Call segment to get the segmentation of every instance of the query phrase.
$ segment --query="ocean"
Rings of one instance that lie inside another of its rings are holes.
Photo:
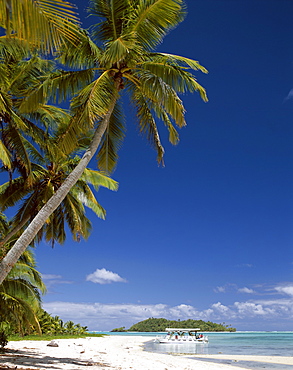
[[[200,354],[220,354],[234,355],[289,356],[293,356],[293,332],[242,332],[210,332],[208,333],[202,332],[209,337],[209,343],[205,344],[164,344],[154,343],[153,339],[157,336],[166,334],[164,333],[114,333],[104,332],[105,334],[118,335],[144,335],[150,337],[150,341],[146,343],[144,348],[146,351],[173,354],[183,353],[186,354],[197,355],[196,359],[200,359]],[[229,364],[235,367],[235,370],[239,367],[243,367],[249,369],[264,369],[293,370],[293,366],[289,365],[282,365],[249,361],[215,360],[211,360],[203,359],[206,361]]]

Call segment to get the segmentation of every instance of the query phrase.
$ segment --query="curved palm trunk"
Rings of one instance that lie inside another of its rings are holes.
[[[26,249],[32,241],[38,232],[42,227],[48,218],[55,210],[57,208],[80,177],[99,147],[102,137],[107,127],[118,96],[115,96],[108,112],[96,130],[91,143],[89,147],[84,154],[79,163],[75,168],[68,176],[64,182],[56,192],[42,208],[35,217],[7,254],[0,263],[0,285],[8,274],[21,255]]]

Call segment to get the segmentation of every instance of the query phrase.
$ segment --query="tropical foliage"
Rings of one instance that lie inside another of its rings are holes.
[[[79,21],[73,5],[66,1],[62,0],[37,0],[26,0],[22,1],[16,0],[0,0],[0,26],[6,30],[6,36],[12,44],[16,40],[21,42],[28,50],[39,50],[43,52],[52,52],[62,45],[66,41],[76,44],[79,42],[80,30],[78,26]]]
[[[150,332],[158,332],[165,331],[166,328],[200,328],[201,331],[210,331],[214,332],[223,331],[227,331],[232,332],[237,330],[229,325],[224,324],[226,323],[219,324],[208,321],[206,322],[202,320],[194,320],[190,319],[181,321],[169,320],[162,318],[149,318],[149,319],[139,322],[130,327],[127,331]]]
[[[78,164],[30,224],[1,263],[1,280],[30,243],[60,204],[80,177],[97,151],[99,168],[109,173],[114,170],[117,162],[119,148],[124,137],[125,127],[120,108],[122,92],[127,92],[136,110],[139,130],[149,141],[157,152],[158,163],[163,163],[164,150],[159,133],[158,124],[162,123],[168,130],[170,143],[178,144],[179,137],[175,126],[180,127],[185,125],[185,110],[180,95],[186,92],[198,92],[203,100],[207,100],[204,88],[198,83],[193,73],[195,71],[207,72],[198,62],[188,58],[154,51],[167,33],[184,19],[185,11],[183,0],[91,0],[89,12],[99,18],[98,22],[93,28],[92,40],[86,32],[81,32],[82,36],[78,45],[68,41],[60,43],[58,49],[58,60],[67,67],[66,71],[59,71],[46,78],[38,80],[38,84],[26,96],[21,105],[24,111],[36,110],[45,103],[44,97],[52,96],[56,99],[71,98],[71,117],[68,126],[59,137],[58,146],[68,153],[76,149],[79,137],[90,137],[91,141]]]
[[[31,250],[26,250],[12,269],[7,277],[0,286],[0,331],[5,334],[12,332],[22,335],[33,332],[41,333],[41,329],[38,321],[37,314],[41,307],[41,293],[45,293],[46,289],[42,281],[41,276],[37,270],[34,256]]]
[[[75,147],[71,152],[59,150],[58,139],[70,122],[71,116],[65,110],[49,104],[50,94],[43,96],[42,102],[27,102],[28,97],[32,95],[39,84],[45,81],[54,74],[54,63],[32,53],[32,49],[14,32],[0,38],[0,157],[3,165],[1,170],[8,173],[9,180],[0,186],[0,206],[2,213],[12,206],[16,212],[14,217],[8,222],[4,214],[0,213],[0,258],[1,260],[12,247],[17,237],[38,212],[80,160],[78,152],[88,144],[86,136],[77,138]],[[0,286],[0,332],[4,345],[9,332],[24,334],[32,332],[42,333],[37,314],[41,304],[41,295],[45,290],[41,277],[35,269],[35,262],[31,253],[27,249],[18,259],[14,266]],[[91,224],[85,213],[85,206],[91,209],[101,218],[105,218],[105,210],[97,201],[90,185],[96,189],[103,186],[113,190],[117,190],[117,183],[101,172],[86,169],[54,212],[48,218],[37,234],[31,245],[45,237],[53,246],[55,242],[64,243],[66,222],[75,240],[88,237],[91,228]],[[63,330],[79,332],[85,330],[81,326],[70,323],[64,326]],[[10,10],[17,6],[17,2],[6,2]],[[0,0],[0,7],[4,4]]]
[[[32,95],[39,85],[54,74],[54,63],[31,55],[15,39],[13,44],[18,45],[18,49],[12,49],[4,38],[0,44],[0,71],[3,75],[0,97],[5,103],[0,110],[0,158],[3,163],[2,171],[9,171],[9,181],[0,187],[0,207],[3,212],[9,207],[19,206],[18,211],[10,223],[9,232],[2,233],[1,250],[2,258],[8,249],[4,247],[5,243],[28,224],[57,189],[80,160],[77,151],[87,145],[88,139],[83,137],[78,138],[76,145],[71,152],[59,150],[58,140],[70,122],[70,115],[63,109],[48,104],[50,94],[42,98],[42,104],[27,103],[28,97]],[[65,221],[76,240],[88,237],[91,225],[85,214],[84,206],[91,208],[99,217],[105,218],[105,211],[97,201],[89,185],[93,185],[97,190],[101,185],[116,191],[117,183],[100,172],[86,169],[82,175],[53,214],[50,215],[38,233],[38,241],[44,235],[47,241],[63,243],[65,239]]]
[[[38,314],[38,318],[42,334],[47,335],[81,335],[87,333],[87,327],[79,324],[75,324],[73,321],[69,321],[65,322],[58,316],[52,316],[44,310],[40,310]]]
[[[48,334],[85,332],[86,328],[72,322],[64,323],[58,316],[52,317],[40,308],[40,295],[45,289],[30,251],[25,249],[43,238],[53,243],[65,241],[65,222],[76,240],[89,235],[90,223],[86,216],[84,206],[91,208],[99,217],[105,217],[105,211],[98,203],[90,187],[103,186],[113,190],[117,190],[117,184],[107,176],[115,169],[126,129],[121,107],[123,92],[127,93],[136,111],[139,132],[144,135],[156,151],[158,163],[163,164],[164,148],[159,132],[159,126],[165,126],[169,135],[169,141],[175,145],[179,140],[177,129],[185,126],[185,109],[180,96],[187,92],[198,92],[203,101],[207,100],[204,88],[197,82],[194,73],[207,71],[200,63],[188,58],[160,52],[156,50],[166,35],[185,18],[184,0],[90,0],[89,13],[98,19],[91,35],[79,27],[77,15],[73,5],[63,0],[0,0],[0,27],[6,31],[0,38],[0,159],[3,165],[2,170],[8,173],[10,180],[0,186],[0,208],[2,212],[11,207],[18,208],[15,215],[8,223],[2,213],[0,221],[1,246],[0,280],[0,333],[9,330],[23,334],[42,331]],[[163,321],[143,323],[143,331],[164,329],[178,323],[160,319],[148,319]],[[220,324],[206,323],[187,319],[186,326],[196,325],[205,330],[212,327],[216,330]],[[64,66],[64,70],[57,70],[53,60],[43,59],[42,55],[51,54]],[[100,172],[86,168],[96,153]],[[70,99],[69,112],[52,105]],[[138,330],[136,325],[130,330]]]

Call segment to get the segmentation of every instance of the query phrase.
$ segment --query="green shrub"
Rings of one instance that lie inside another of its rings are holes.
[[[8,322],[2,321],[4,322],[0,322],[0,345],[1,351],[7,345],[8,341],[8,336],[11,334],[12,330],[10,325]]]

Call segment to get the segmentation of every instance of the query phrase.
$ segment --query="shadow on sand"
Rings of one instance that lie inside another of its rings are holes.
[[[25,370],[38,370],[39,368],[46,369],[54,369],[58,370],[63,369],[63,364],[82,366],[107,367],[111,366],[105,363],[98,362],[94,362],[92,359],[88,360],[77,359],[64,357],[44,356],[42,354],[35,352],[31,349],[20,350],[16,350],[6,349],[4,352],[0,353],[0,370],[22,370],[20,366],[25,366]]]

